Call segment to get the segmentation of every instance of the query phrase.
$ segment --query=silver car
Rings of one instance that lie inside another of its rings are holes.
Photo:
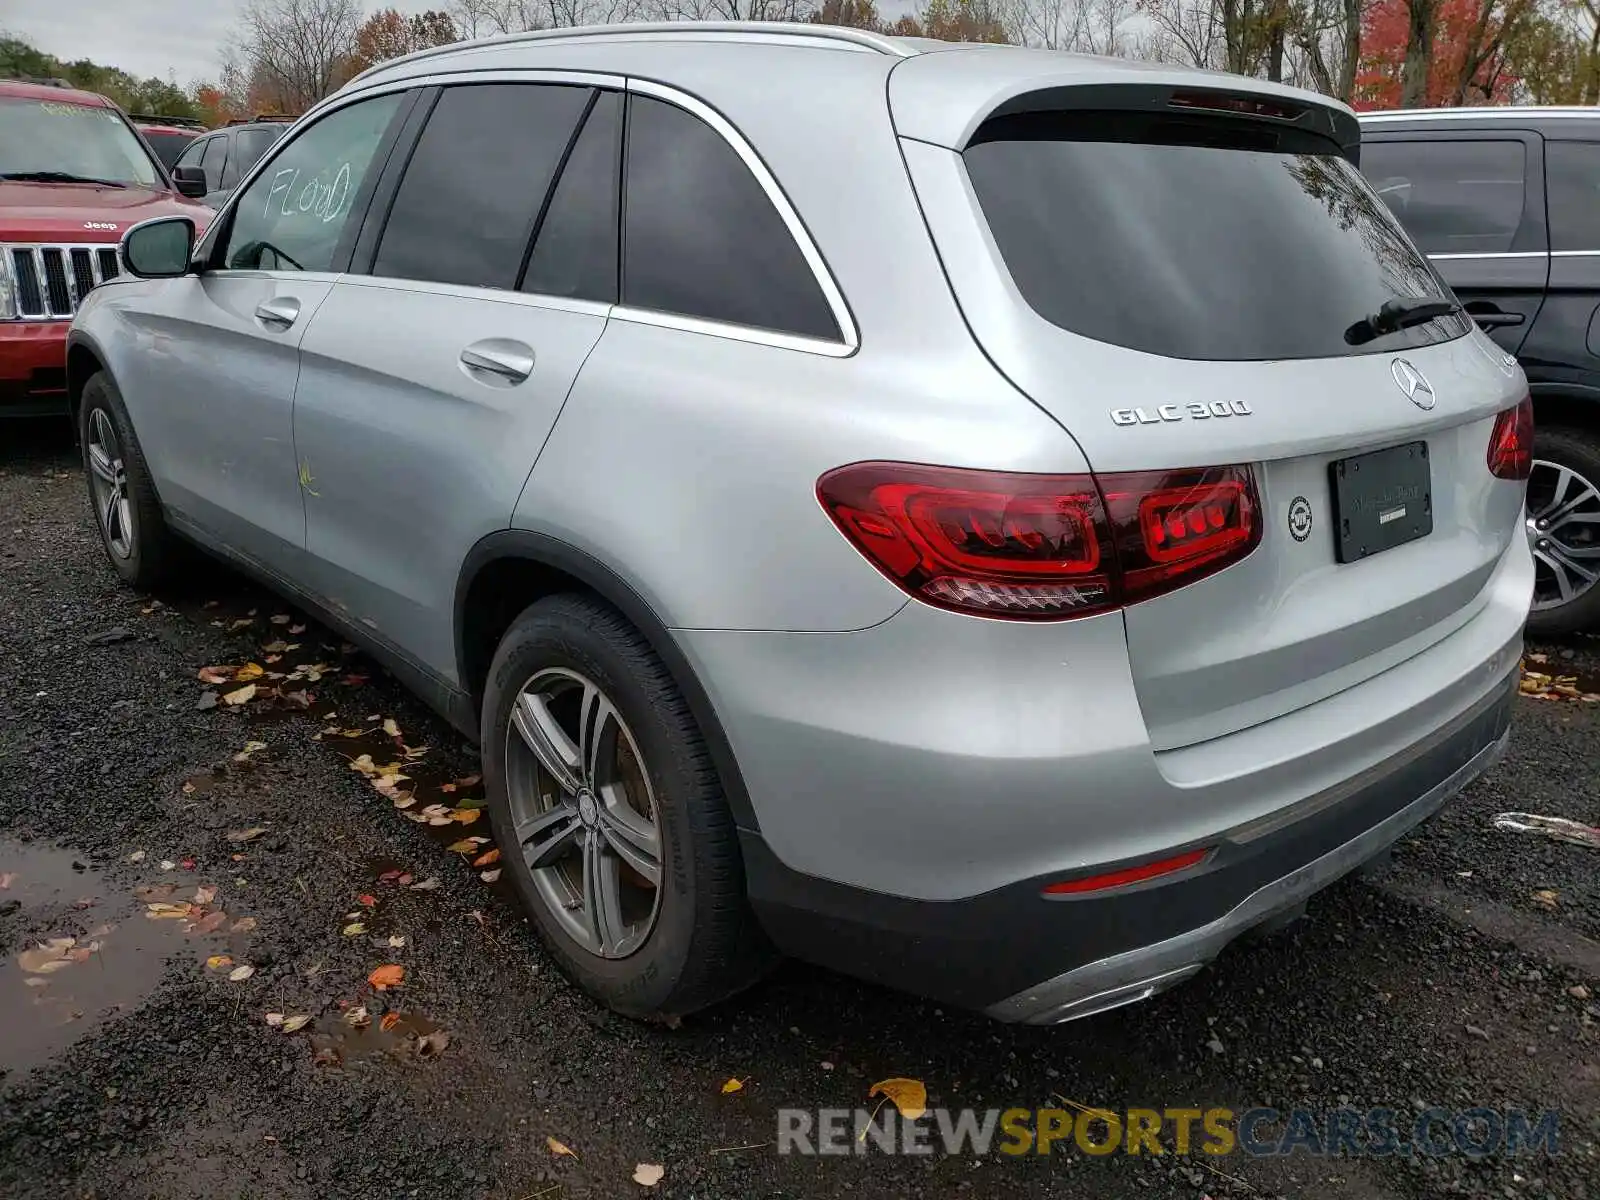
[[[1520,521],[1533,432],[1522,371],[1472,324],[1352,164],[1360,134],[1352,113],[1322,97],[1254,80],[1032,50],[922,42],[816,26],[681,25],[547,31],[425,51],[372,69],[302,118],[242,183],[199,246],[182,218],[148,222],[124,239],[129,277],[92,291],[71,330],[69,380],[93,500],[112,564],[135,587],[156,586],[191,543],[240,565],[366,647],[481,747],[494,834],[545,945],[576,982],[622,1013],[666,1017],[700,1008],[755,980],[780,951],[1015,1021],[1057,1022],[1144,998],[1195,973],[1240,933],[1295,915],[1310,893],[1379,856],[1503,750],[1534,571]]]

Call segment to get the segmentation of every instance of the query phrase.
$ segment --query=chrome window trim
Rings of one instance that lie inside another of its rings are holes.
[[[350,273],[335,277],[339,284],[382,290],[442,295],[457,298],[505,303],[519,306],[562,311],[603,318],[613,315],[614,305],[604,302],[540,293],[395,277]]]
[[[1563,250],[1550,252],[1551,257],[1566,258],[1600,257],[1600,250],[1593,250],[1586,249],[1582,250]]]
[[[1385,124],[1417,120],[1427,121],[1442,120],[1481,120],[1490,119],[1498,121],[1527,119],[1531,116],[1542,117],[1577,117],[1592,118],[1600,116],[1600,109],[1566,106],[1511,106],[1449,109],[1415,109],[1380,113],[1358,114],[1360,124]]]
[[[820,339],[653,310],[639,309],[622,303],[612,315],[626,320],[701,333],[846,358],[860,347],[859,331],[842,293],[812,237],[770,170],[734,125],[704,101],[677,88],[650,80],[628,77],[627,90],[676,105],[706,123],[735,151],[768,197],[795,242],[821,290],[840,331],[840,340]]]
[[[1528,251],[1526,252],[1446,252],[1430,253],[1425,256],[1432,260],[1489,260],[1512,259],[1536,259],[1549,257],[1551,252],[1543,251]]]

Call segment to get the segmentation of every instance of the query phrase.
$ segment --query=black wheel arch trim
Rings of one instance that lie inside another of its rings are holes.
[[[75,378],[73,371],[74,350],[82,349],[92,354],[103,370],[109,371],[108,357],[92,336],[80,329],[74,328],[68,331],[65,348],[64,363],[67,379],[67,387],[72,416],[76,415],[83,388],[89,377]]]
[[[640,631],[659,656],[684,697],[710,751],[735,821],[742,832],[759,834],[759,824],[732,747],[707,692],[675,637],[653,608],[619,573],[587,552],[553,536],[526,530],[506,529],[487,535],[472,547],[463,562],[455,589],[453,623],[458,680],[470,691],[466,629],[466,606],[473,582],[486,567],[503,560],[521,560],[554,569],[574,579],[617,610]],[[481,708],[481,694],[470,697],[475,708]]]

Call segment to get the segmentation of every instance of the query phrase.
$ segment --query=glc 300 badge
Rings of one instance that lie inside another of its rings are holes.
[[[1253,415],[1249,402],[1242,400],[1230,400],[1205,403],[1166,404],[1146,407],[1120,408],[1110,410],[1110,417],[1114,424],[1126,426]]]

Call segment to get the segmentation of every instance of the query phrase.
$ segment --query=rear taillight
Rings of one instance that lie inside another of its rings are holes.
[[[1510,480],[1525,481],[1530,477],[1533,454],[1534,424],[1531,398],[1525,398],[1516,407],[1499,413],[1492,431],[1487,453],[1487,461],[1490,472],[1496,477]]]
[[[1251,472],[1245,466],[1104,475],[1030,475],[872,461],[846,466],[823,475],[816,490],[823,505],[845,535],[879,570],[910,594],[928,603],[954,610],[1017,619],[1058,619],[1105,611],[1182,586],[1244,558],[1260,540],[1261,525]]]

